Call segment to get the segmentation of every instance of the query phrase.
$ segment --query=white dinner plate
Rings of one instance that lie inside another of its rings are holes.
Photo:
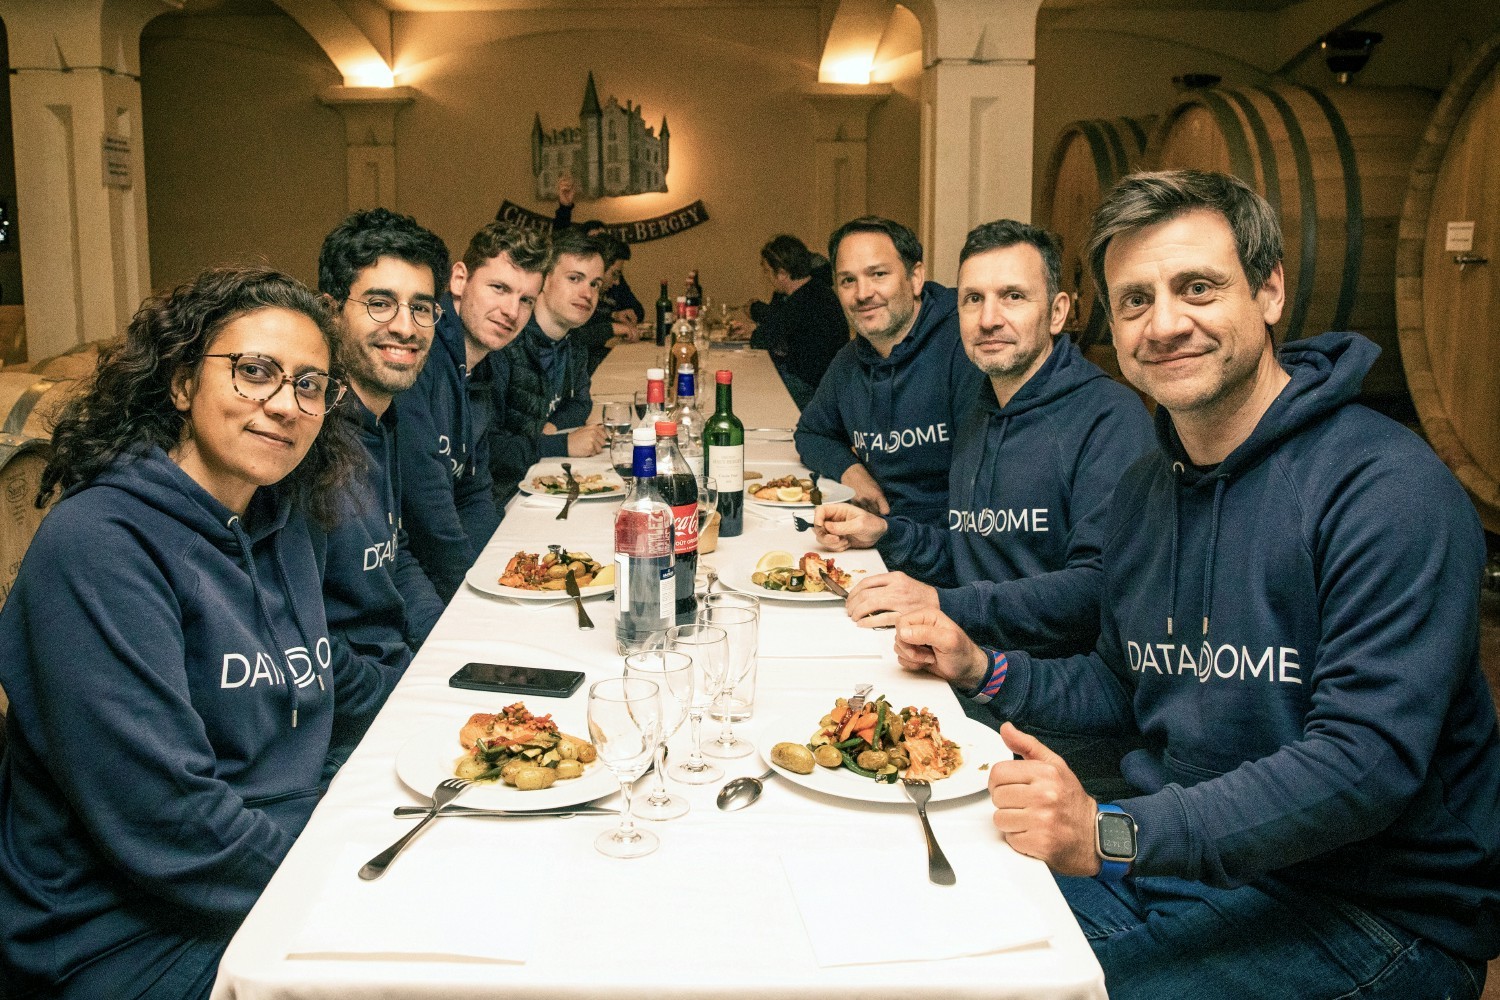
[[[733,556],[726,555],[714,561],[720,581],[733,590],[767,600],[795,602],[837,602],[843,600],[828,591],[817,593],[800,593],[769,590],[753,582],[755,567],[760,558],[776,547],[772,545],[761,551],[752,551]],[[805,546],[789,545],[786,550],[799,560],[804,552],[815,551],[825,559],[832,558],[838,568],[852,575],[851,588],[870,574],[882,572],[882,564],[875,550],[852,550],[840,553],[830,553],[817,549],[810,534],[798,535],[798,541],[806,540]]]
[[[511,810],[551,809],[589,802],[619,789],[619,783],[611,772],[601,761],[586,765],[580,778],[556,781],[550,788],[524,792],[498,781],[475,783],[464,790],[457,804],[480,808]],[[403,783],[421,796],[430,796],[440,781],[454,777],[454,765],[465,753],[459,741],[459,731],[467,721],[467,716],[439,725],[431,726],[417,733],[399,751],[396,761],[397,773]]]
[[[818,728],[818,716],[804,712],[792,717],[780,717],[759,729],[758,751],[767,765],[788,780],[807,789],[838,797],[868,802],[911,804],[900,783],[885,784],[857,775],[843,767],[835,769],[816,766],[811,774],[801,775],[769,762],[771,747],[780,742],[806,743]],[[990,766],[1000,760],[1009,760],[1014,757],[997,732],[965,716],[958,705],[939,719],[941,734],[960,745],[964,763],[952,776],[931,783],[932,801],[941,802],[987,792]]]
[[[519,490],[524,494],[554,497],[566,500],[567,490],[556,491],[540,489],[533,485],[533,480],[539,476],[548,475],[563,476],[560,465],[539,464],[529,470],[518,485]],[[582,470],[574,467],[574,476],[602,474],[604,483],[608,485],[608,489],[592,493],[580,492],[579,501],[584,500],[622,498],[627,490],[624,483],[614,471]]]
[[[762,507],[775,508],[804,508],[809,509],[814,506],[810,500],[787,502],[776,500],[766,500],[755,497],[751,491],[774,479],[790,474],[786,471],[773,475],[768,475],[765,479],[747,482],[745,497],[746,501]],[[821,479],[819,485],[825,504],[850,501],[856,494],[852,488],[838,482]]]
[[[476,590],[491,595],[525,601],[565,601],[570,599],[565,590],[533,590],[504,586],[498,582],[514,552],[506,551],[497,555],[481,556],[467,572],[465,578],[467,583]],[[613,584],[584,586],[580,588],[580,595],[585,598],[613,592]],[[564,547],[569,551],[588,551],[580,547]],[[590,556],[604,565],[611,565],[589,552]],[[547,550],[544,546],[536,555],[545,555]]]

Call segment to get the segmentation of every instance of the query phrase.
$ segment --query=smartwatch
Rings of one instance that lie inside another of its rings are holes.
[[[1117,881],[1125,877],[1137,853],[1137,827],[1132,817],[1114,804],[1099,804],[1096,822],[1096,852],[1101,861],[1100,871],[1096,877],[1106,881]]]

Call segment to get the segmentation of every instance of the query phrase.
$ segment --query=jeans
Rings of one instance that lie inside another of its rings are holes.
[[[1289,1000],[1479,1000],[1485,976],[1485,964],[1463,960],[1349,903],[1266,880],[1233,889],[1220,889],[1176,878],[1141,877],[1112,884],[1089,878],[1057,877],[1057,881],[1103,969],[1110,1000],[1186,1000],[1190,998],[1285,998]]]

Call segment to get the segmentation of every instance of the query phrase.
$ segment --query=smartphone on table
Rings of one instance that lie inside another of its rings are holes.
[[[511,693],[543,697],[566,698],[576,691],[584,679],[583,672],[506,664],[470,662],[450,677],[449,685],[454,688]]]

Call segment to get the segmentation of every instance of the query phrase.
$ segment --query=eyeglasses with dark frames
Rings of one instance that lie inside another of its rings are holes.
[[[323,416],[341,401],[347,388],[343,381],[325,372],[315,371],[302,372],[294,376],[286,374],[281,365],[273,359],[259,355],[240,353],[204,354],[203,358],[225,358],[231,362],[232,385],[236,393],[249,400],[260,402],[268,401],[287,384],[292,385],[292,394],[298,408],[307,415],[317,417]]]
[[[401,308],[405,306],[416,325],[429,328],[434,326],[442,316],[443,310],[437,303],[423,300],[403,303],[385,295],[372,295],[365,299],[361,299],[350,296],[348,300],[365,305],[369,318],[378,323],[387,323],[393,321]]]

